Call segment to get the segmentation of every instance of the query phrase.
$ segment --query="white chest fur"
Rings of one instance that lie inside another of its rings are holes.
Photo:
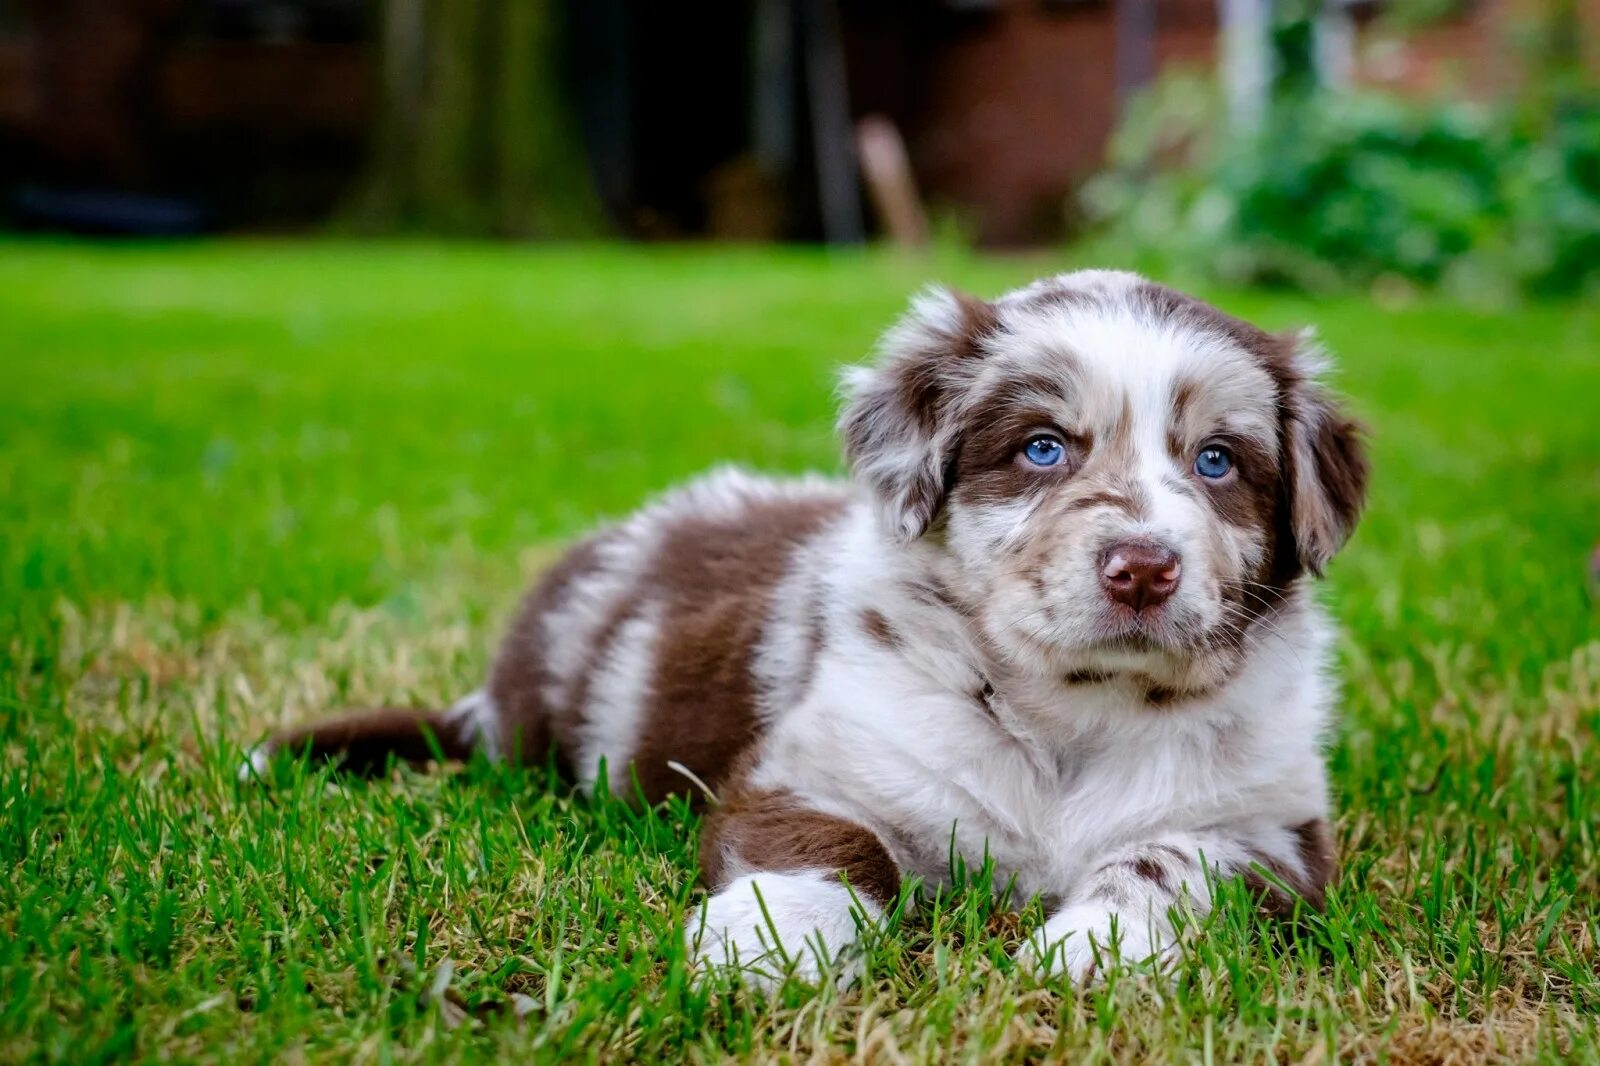
[[[982,693],[982,676],[947,647],[936,653],[942,669],[930,670],[915,651],[895,654],[844,638],[830,645],[803,701],[774,720],[754,784],[793,791],[815,808],[865,825],[878,834],[902,869],[933,885],[948,880],[953,857],[976,869],[988,856],[995,863],[997,889],[1014,877],[1019,896],[1068,893],[1108,849],[1171,831],[1196,831],[1224,823],[1313,819],[1327,811],[1326,785],[1319,749],[1331,696],[1324,672],[1325,626],[1308,599],[1287,612],[1274,639],[1251,656],[1233,679],[1214,694],[1156,708],[1132,685],[1117,683],[1061,686],[1048,693]]]

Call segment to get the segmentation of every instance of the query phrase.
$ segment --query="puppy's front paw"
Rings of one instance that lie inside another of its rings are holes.
[[[1092,981],[1114,962],[1141,963],[1170,954],[1171,946],[1164,946],[1151,920],[1142,916],[1135,917],[1096,903],[1084,903],[1067,907],[1050,918],[1017,950],[1016,959],[1041,976],[1066,976],[1080,985]]]
[[[739,969],[749,983],[765,990],[777,988],[789,971],[813,983],[827,973],[844,984],[860,976],[860,957],[852,950],[857,936],[857,910],[865,907],[868,920],[878,917],[878,908],[868,900],[857,901],[839,880],[815,873],[759,873],[739,877],[706,900],[703,907],[689,914],[684,931],[691,958],[698,968]]]

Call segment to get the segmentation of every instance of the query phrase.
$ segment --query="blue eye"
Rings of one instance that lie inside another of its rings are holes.
[[[1063,459],[1065,451],[1062,441],[1052,436],[1042,435],[1029,439],[1023,450],[1024,457],[1033,465],[1047,467],[1058,465]]]
[[[1207,479],[1219,479],[1227,475],[1233,467],[1233,459],[1227,451],[1219,447],[1211,447],[1200,452],[1195,461],[1194,468],[1197,474]]]

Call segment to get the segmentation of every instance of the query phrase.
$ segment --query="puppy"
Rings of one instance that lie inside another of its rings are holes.
[[[690,951],[703,965],[735,965],[774,979],[784,959],[814,978],[898,897],[903,879],[948,880],[952,851],[974,866],[991,857],[1000,883],[1054,902],[1048,920],[1020,950],[1027,964],[1082,980],[1112,956],[1142,961],[1174,950],[1173,907],[1205,913],[1216,879],[1243,876],[1272,910],[1319,904],[1333,867],[1322,743],[1336,689],[1328,673],[1330,630],[1310,585],[1350,534],[1362,506],[1368,470],[1357,427],[1316,380],[1321,360],[1300,337],[1275,337],[1196,300],[1127,273],[1089,271],[1048,278],[989,303],[942,289],[926,292],[884,338],[874,364],[848,372],[840,427],[852,481],[769,480],[726,470],[680,489],[574,546],[525,598],[483,687],[444,712],[381,711],[281,735],[256,752],[256,765],[279,749],[339,760],[356,770],[474,752],[557,767],[585,790],[603,773],[612,791],[654,803],[674,792],[711,792],[700,853],[709,899],[686,923]]]

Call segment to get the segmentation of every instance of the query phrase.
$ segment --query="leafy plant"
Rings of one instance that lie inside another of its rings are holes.
[[[1543,294],[1573,293],[1600,285],[1600,94],[1570,93],[1547,121],[1532,121],[1516,108],[1453,102],[1414,103],[1372,93],[1316,93],[1278,102],[1257,132],[1232,132],[1223,127],[1216,88],[1190,74],[1167,79],[1133,109],[1113,142],[1110,170],[1084,188],[1085,211],[1105,225],[1116,242],[1171,269],[1228,280],[1321,289],[1396,279],[1478,295],[1489,290]]]

